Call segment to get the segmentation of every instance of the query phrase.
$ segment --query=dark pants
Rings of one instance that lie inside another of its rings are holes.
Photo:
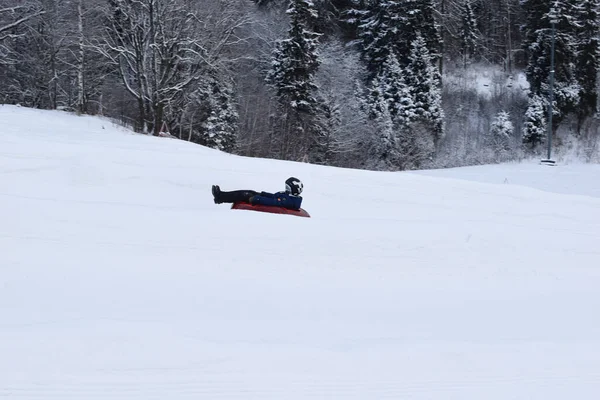
[[[258,192],[250,190],[237,190],[235,191],[220,191],[219,195],[217,200],[222,203],[246,202],[248,202],[251,197],[258,194]]]

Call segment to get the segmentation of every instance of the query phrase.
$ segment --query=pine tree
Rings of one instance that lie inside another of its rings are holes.
[[[410,51],[412,44],[419,36],[423,39],[426,48],[429,53],[430,60],[433,65],[437,65],[440,57],[440,49],[442,44],[442,40],[439,27],[435,20],[436,11],[433,0],[404,0],[405,6],[405,12],[408,17],[406,26],[402,28],[405,33],[403,46],[406,52],[400,54],[406,54]]]
[[[510,115],[505,111],[500,111],[495,117],[491,125],[489,136],[489,144],[496,155],[496,158],[500,160],[506,158],[506,155],[510,148],[510,142],[514,129],[513,125],[510,119]]]
[[[577,76],[581,87],[580,98],[580,106],[578,110],[580,121],[583,119],[596,113],[597,109],[598,93],[597,95],[598,75],[600,72],[600,27],[598,23],[600,4],[600,0],[583,0],[580,5],[579,18],[579,22],[580,28],[578,38]]]
[[[386,99],[384,84],[379,79],[375,79],[373,89],[372,98],[377,100],[371,106],[371,111],[374,115],[374,119],[377,125],[377,133],[373,139],[370,151],[370,158],[373,164],[372,167],[376,169],[391,170],[397,170],[401,156],[398,146],[396,135],[396,127],[393,121],[389,107],[389,103]]]
[[[277,95],[293,109],[302,112],[310,112],[316,101],[313,93],[317,88],[314,82],[314,75],[319,65],[317,48],[319,35],[307,29],[316,13],[310,0],[292,0],[287,12],[290,17],[290,28],[288,32],[288,38],[278,42],[274,51],[272,65],[267,77],[267,82],[277,90]]]
[[[185,94],[182,109],[168,109],[168,119],[170,123],[171,133],[182,139],[227,152],[233,152],[237,150],[238,114],[234,98],[232,86],[226,78],[213,73],[201,80],[193,92]]]
[[[403,1],[393,0],[382,0],[366,4],[360,16],[364,19],[358,22],[358,33],[363,56],[368,68],[374,76],[379,72],[383,63],[387,60],[390,53],[399,54],[406,54],[406,48],[403,44],[405,34],[403,28],[407,23],[406,11]]]
[[[236,136],[238,116],[232,100],[232,91],[225,83],[214,80],[209,83],[207,96],[205,97],[207,100],[205,105],[208,115],[203,126],[203,142],[208,146],[227,152],[233,152],[236,146]]]
[[[320,64],[317,49],[319,35],[309,29],[317,15],[311,0],[291,0],[287,13],[290,18],[290,27],[288,31],[288,38],[278,42],[272,56],[272,64],[266,78],[267,83],[276,89],[276,93],[287,119],[285,124],[297,138],[299,148],[295,152],[306,154],[311,146],[312,136],[316,127],[310,122],[318,111],[318,102],[315,95],[317,87],[314,81],[314,76]],[[282,157],[287,157],[288,150],[286,145],[282,151]],[[283,138],[287,142],[288,138]]]
[[[265,7],[275,5],[279,5],[279,3],[283,3],[285,0],[252,0],[260,7]]]
[[[525,22],[522,28],[524,38],[523,39],[523,46],[525,51],[528,52],[529,47],[538,41],[538,31],[548,27],[546,22],[544,22],[544,16],[548,13],[550,8],[548,0],[521,0],[521,7],[523,10],[526,17]]]
[[[476,37],[477,23],[473,11],[471,0],[465,0],[462,14],[460,32],[460,50],[463,61],[464,68],[466,68],[470,60],[475,53],[476,41],[477,35]]]
[[[579,101],[580,86],[577,81],[575,68],[576,52],[576,35],[578,30],[576,18],[575,0],[553,0],[551,4],[538,0],[529,0],[525,2],[529,11],[536,15],[541,15],[539,20],[533,20],[530,15],[527,22],[535,25],[526,27],[526,49],[528,56],[528,62],[526,73],[532,95],[549,97],[549,80],[551,61],[551,49],[552,37],[551,20],[557,19],[555,35],[555,65],[554,86],[555,112],[554,129],[569,112],[574,111]],[[555,11],[551,14],[551,9]]]
[[[406,74],[401,68],[395,55],[390,53],[381,70],[378,81],[382,88],[382,94],[387,103],[390,115],[395,124],[401,126],[410,124],[416,117],[413,95],[410,89],[407,85],[406,79]]]
[[[369,70],[374,74],[378,72],[390,53],[395,54],[403,68],[409,61],[408,56],[413,42],[419,34],[424,40],[430,55],[432,63],[437,64],[441,40],[438,27],[434,19],[435,11],[432,0],[382,0],[367,4],[361,15],[364,19],[358,26],[359,41]]]
[[[534,95],[530,97],[528,107],[525,116],[525,120],[523,130],[523,144],[530,150],[534,150],[546,139],[546,122],[544,106],[545,102],[539,95]]]
[[[413,42],[409,58],[409,63],[406,69],[407,75],[407,82],[412,94],[414,101],[414,106],[415,120],[428,127],[434,141],[436,144],[443,136],[443,111],[441,107],[441,101],[440,78],[437,68],[432,64],[431,57],[425,43],[424,39],[418,34],[414,42]]]
[[[416,120],[410,126],[402,127],[398,130],[397,137],[398,151],[401,155],[398,164],[400,170],[409,170],[418,169],[426,167],[428,163],[432,161],[435,151],[435,144],[428,125]]]
[[[372,80],[369,92],[365,102],[366,107],[368,111],[369,118],[376,120],[380,119],[381,114],[385,111],[389,113],[389,109],[386,96],[385,84],[384,83],[381,74],[379,74]]]
[[[311,152],[313,162],[325,165],[331,165],[335,154],[340,144],[337,135],[342,122],[340,107],[339,103],[331,96],[327,96],[322,102],[322,109],[320,113],[320,119],[315,137],[315,143]]]
[[[340,16],[340,24],[347,38],[355,43],[362,41],[357,39],[359,38],[359,27],[371,16],[374,0],[347,0],[347,4]]]

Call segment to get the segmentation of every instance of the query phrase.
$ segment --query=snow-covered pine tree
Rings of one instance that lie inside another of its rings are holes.
[[[401,164],[404,157],[398,135],[401,130],[410,131],[409,127],[415,116],[412,94],[406,84],[403,72],[400,67],[394,54],[390,53],[381,70],[371,83],[369,92],[365,102],[369,111],[369,117],[375,122],[376,132],[372,135],[369,155],[372,161],[370,167],[375,169],[392,170],[402,169]]]
[[[342,121],[340,105],[333,94],[329,93],[322,99],[322,102],[318,127],[315,136],[315,142],[311,152],[311,158],[314,163],[326,165],[331,165],[337,151],[340,146],[339,135],[339,131]]]
[[[311,20],[312,25],[308,26],[309,29],[320,33],[331,34],[335,34],[340,31],[349,28],[346,24],[345,17],[341,16],[354,7],[353,0],[311,0],[313,7],[317,12],[317,16]],[[289,5],[289,0],[251,0],[257,5],[259,9],[273,11],[285,10],[285,7]]]
[[[381,114],[384,112],[384,107],[389,114],[389,108],[387,104],[387,99],[386,99],[384,83],[381,74],[378,74],[372,81],[367,95],[364,103],[368,111],[369,118],[376,120],[380,119]]]
[[[320,63],[317,50],[319,34],[309,30],[307,27],[312,24],[312,20],[317,16],[311,0],[291,0],[287,13],[290,18],[290,28],[288,32],[288,38],[278,42],[274,51],[272,65],[267,77],[267,82],[277,90],[277,95],[291,107],[300,112],[308,112],[315,103],[314,91],[317,87],[314,83],[314,76]]]
[[[232,86],[227,82],[226,77],[213,73],[200,81],[194,91],[184,95],[183,108],[175,110],[169,108],[169,115],[171,133],[182,139],[227,152],[233,152],[237,149],[238,115],[234,98]]]
[[[415,107],[412,93],[410,89],[407,85],[406,74],[399,65],[397,58],[394,53],[390,53],[383,65],[377,80],[374,84],[381,86],[383,96],[387,103],[390,115],[395,124],[399,126],[405,126],[415,119]]]
[[[522,44],[525,52],[528,53],[531,46],[538,41],[538,31],[548,28],[547,21],[544,21],[544,16],[550,11],[549,0],[521,0],[521,7],[525,16],[525,22],[522,27],[523,40]]]
[[[265,7],[274,5],[278,5],[285,2],[285,0],[251,0],[255,3],[260,7]]]
[[[514,127],[510,119],[510,115],[505,111],[500,111],[495,117],[491,125],[489,136],[489,145],[494,153],[496,160],[499,161],[505,160],[510,148],[510,143],[512,135],[513,135]]]
[[[581,86],[580,99],[580,105],[578,109],[578,115],[581,123],[583,119],[596,113],[598,105],[598,75],[600,72],[600,27],[598,23],[599,19],[600,4],[600,0],[582,0],[580,5],[578,18],[580,27],[578,37],[577,77]]]
[[[317,13],[311,0],[291,0],[287,13],[290,19],[290,25],[287,38],[277,43],[272,56],[272,64],[266,78],[267,83],[276,90],[276,94],[283,109],[282,112],[286,117],[285,125],[290,131],[281,134],[293,136],[282,138],[286,144],[293,140],[295,150],[291,151],[287,145],[283,147],[281,157],[286,158],[291,155],[296,157],[306,155],[310,148],[315,126],[311,123],[318,110],[315,94],[317,87],[314,81],[314,76],[319,66],[319,56],[317,50],[319,35],[308,28],[312,23],[313,19],[317,17]],[[287,154],[291,152],[295,154]]]
[[[443,136],[443,118],[444,116],[441,104],[440,76],[438,70],[432,63],[431,56],[427,48],[425,40],[418,33],[414,42],[413,41],[409,57],[409,63],[406,68],[407,83],[412,95],[414,106],[415,121],[428,128],[428,134],[432,136],[434,143],[437,143]]]
[[[357,40],[359,36],[359,27],[371,14],[375,0],[346,0],[346,4],[340,15],[340,25],[343,29],[342,30],[349,40],[360,43],[363,41]]]
[[[209,92],[207,93],[205,106],[207,110],[207,117],[203,125],[204,130],[202,134],[205,144],[211,147],[227,152],[234,152],[236,145],[236,134],[237,130],[238,114],[233,102],[233,94],[231,88],[224,82],[220,82],[216,80],[211,80],[208,85]]]
[[[373,83],[372,92],[377,92],[371,94],[372,98],[377,100],[370,105],[372,114],[377,125],[377,129],[376,133],[372,139],[369,152],[369,167],[380,170],[397,170],[401,157],[396,136],[396,128],[391,115],[388,101],[385,97],[385,85],[380,79],[376,78]]]
[[[347,26],[342,15],[346,14],[346,11],[353,8],[352,0],[313,0],[318,16],[314,30],[318,32],[330,35],[338,33],[345,30]]]
[[[417,120],[408,126],[399,127],[396,137],[398,151],[401,156],[397,165],[400,170],[410,170],[424,168],[432,161],[435,151],[435,145],[430,131],[430,127],[427,124]]]
[[[434,19],[435,11],[432,0],[381,0],[370,2],[362,5],[363,9],[356,9],[354,13],[355,19],[362,17],[362,21],[358,22],[358,34],[363,56],[369,69],[373,75],[377,73],[387,58],[389,53],[394,53],[403,67],[407,64],[412,42],[416,39],[417,31],[421,34],[430,53],[431,61],[437,64],[441,42],[441,38],[438,27]]]
[[[525,0],[524,5],[533,15],[540,16],[538,21],[528,15],[528,24],[525,28],[526,38],[525,42],[528,59],[526,74],[532,94],[549,98],[549,79],[551,59],[551,48],[552,38],[551,19],[557,19],[555,42],[554,112],[553,129],[555,129],[568,113],[574,111],[579,101],[580,86],[577,80],[575,68],[577,44],[576,35],[578,30],[576,16],[575,0],[554,0],[550,2],[539,0]],[[550,14],[553,9],[555,14]]]
[[[372,137],[371,131],[374,125],[374,121],[370,121],[367,115],[368,107],[364,101],[366,89],[363,79],[366,75],[365,67],[361,61],[359,52],[348,46],[342,41],[330,40],[320,43],[321,62],[315,77],[315,83],[318,87],[317,95],[320,105],[320,111],[315,123],[319,128],[316,135],[315,145],[311,153],[311,162],[348,167],[357,167],[364,166],[363,162],[366,155],[364,148],[365,139]]]
[[[539,95],[532,95],[529,99],[528,107],[525,116],[523,131],[523,143],[528,150],[533,151],[537,150],[538,146],[545,140],[547,123],[546,121],[545,102]]]
[[[433,0],[403,0],[406,15],[407,15],[406,25],[402,28],[404,41],[403,42],[403,53],[398,53],[404,55],[409,54],[412,45],[419,35],[422,38],[429,53],[430,61],[433,65],[437,66],[441,54],[442,40],[439,27],[434,16],[436,12]],[[402,66],[402,60],[400,60]]]
[[[463,67],[466,68],[475,53],[477,34],[477,21],[476,21],[472,6],[472,0],[465,0],[461,17],[461,24],[459,33],[460,35],[460,51],[463,61]]]
[[[368,69],[374,77],[378,74],[390,53],[399,54],[406,54],[407,47],[403,46],[405,34],[404,28],[407,24],[406,8],[403,0],[381,0],[366,3],[361,5],[364,9],[356,12],[359,42],[362,53]]]

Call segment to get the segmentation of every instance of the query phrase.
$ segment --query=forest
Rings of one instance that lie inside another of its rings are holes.
[[[0,0],[0,104],[17,104],[21,106],[103,116],[143,134],[173,137],[235,154],[353,168],[394,171],[505,162],[530,157],[544,157],[549,139],[556,155],[572,153],[586,162],[600,162],[600,126],[598,112],[598,72],[600,67],[599,0]]]

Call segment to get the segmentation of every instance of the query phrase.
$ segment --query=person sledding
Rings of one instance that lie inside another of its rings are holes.
[[[301,195],[303,188],[303,184],[298,178],[290,177],[285,182],[285,191],[273,193],[248,190],[222,191],[218,185],[212,185],[212,192],[215,204],[228,203],[235,203],[244,202],[253,205],[280,207],[292,210],[300,210],[302,199]]]

